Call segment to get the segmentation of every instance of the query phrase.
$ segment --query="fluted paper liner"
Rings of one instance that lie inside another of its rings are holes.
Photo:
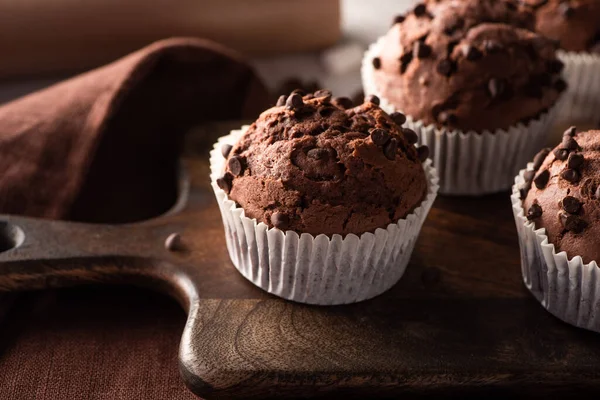
[[[515,181],[511,198],[520,244],[522,273],[525,284],[537,300],[551,313],[563,321],[578,327],[600,332],[600,272],[596,260],[586,265],[580,256],[573,257],[570,261],[564,251],[556,253],[554,245],[549,242],[545,229],[536,229],[534,223],[527,220],[520,197],[519,188],[523,183],[525,170],[521,170]],[[532,163],[527,168],[532,170]]]
[[[305,233],[299,234],[293,231],[284,232],[245,216],[243,209],[237,206],[215,182],[223,173],[225,160],[220,151],[221,144],[234,144],[248,127],[244,126],[219,139],[210,154],[211,182],[221,211],[229,254],[234,265],[243,276],[265,291],[286,299],[304,303],[326,305],[353,303],[371,298],[384,292],[394,285],[404,273],[422,225],[435,199],[438,189],[438,177],[429,159],[423,164],[428,181],[428,192],[421,205],[405,218],[372,233],[368,232],[358,236],[353,234],[327,236],[323,234],[315,236]]]
[[[418,145],[428,145],[432,160],[440,178],[440,193],[451,195],[483,195],[507,190],[511,187],[516,173],[544,146],[548,136],[548,128],[558,107],[554,106],[551,110],[525,125],[519,124],[504,130],[476,132],[472,131],[464,132],[457,130],[452,131],[414,120],[408,114],[405,126],[412,129],[418,134],[419,140]],[[371,45],[364,56],[361,70],[364,95],[374,94],[380,98],[380,106],[389,113],[397,111],[381,94],[374,81],[374,70],[372,58],[379,55],[383,37]]]
[[[568,84],[568,88],[560,103],[559,119],[570,124],[574,124],[584,122],[589,123],[591,122],[596,123],[600,121],[599,111],[600,109],[600,55],[589,53],[567,52],[562,50],[557,53],[559,58],[565,65],[563,72],[564,78]]]

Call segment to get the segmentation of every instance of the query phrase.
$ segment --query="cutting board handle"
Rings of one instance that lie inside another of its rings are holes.
[[[171,216],[160,217],[147,223],[120,225],[87,224],[61,221],[55,221],[7,215],[0,215],[0,291],[39,289],[50,287],[66,286],[79,283],[113,280],[121,279],[123,276],[144,275],[151,277],[156,269],[157,260],[168,260],[171,252],[165,248],[165,239],[178,228]]]

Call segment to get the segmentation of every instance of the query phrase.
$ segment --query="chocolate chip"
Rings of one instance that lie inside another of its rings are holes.
[[[413,54],[412,52],[408,52],[403,54],[400,58],[400,65],[401,63],[400,69],[400,73],[403,74],[406,70],[413,58]]]
[[[344,109],[349,109],[353,107],[353,103],[352,100],[347,97],[337,97],[332,100],[333,104]]]
[[[169,235],[166,239],[164,244],[165,248],[169,251],[176,251],[181,250],[183,249],[183,245],[182,241],[181,236],[179,233],[175,232]]]
[[[493,78],[488,82],[488,92],[491,97],[494,98],[500,97],[504,91],[505,87],[506,87],[506,83],[503,79]]]
[[[244,169],[244,162],[242,158],[241,157],[233,156],[228,161],[228,165],[229,169],[234,176],[239,176],[243,173]]]
[[[577,132],[577,130],[576,126],[570,126],[563,134],[563,136],[567,136],[572,137],[576,136]]]
[[[221,147],[221,152],[224,158],[227,158],[229,155],[233,147],[232,145],[228,144],[223,144]]]
[[[577,141],[572,137],[568,136],[563,136],[563,141],[562,139],[561,147],[569,150],[579,150],[580,148]]]
[[[417,148],[417,152],[420,162],[425,162],[429,156],[429,147],[424,145]]]
[[[562,199],[561,204],[563,209],[569,213],[573,214],[577,214],[581,208],[582,204],[580,200],[572,196],[566,196],[566,197]]]
[[[452,21],[451,22],[448,26],[444,27],[444,33],[449,36],[454,34],[454,32],[464,27],[464,20],[461,18],[457,18]]]
[[[297,94],[301,96],[302,96],[306,95],[306,91],[303,89],[298,88],[293,90],[292,91],[290,94]]]
[[[219,187],[220,188],[228,194],[230,193],[232,186],[232,175],[228,173],[226,173],[223,177],[219,178],[218,178],[216,182]]]
[[[559,92],[562,92],[566,90],[568,86],[566,82],[562,79],[559,79],[555,81],[553,85],[554,89]]]
[[[570,169],[578,169],[583,165],[584,161],[584,157],[582,154],[578,153],[571,153],[568,158],[567,163],[567,167]]]
[[[329,153],[326,149],[322,148],[312,148],[314,149],[310,149],[307,153],[307,157],[316,160],[327,160],[329,157]]]
[[[432,51],[431,47],[426,44],[421,42],[417,42],[414,47],[413,49],[413,53],[414,57],[421,59],[427,58],[431,55]]]
[[[436,69],[438,73],[444,76],[448,77],[453,73],[454,69],[454,64],[451,60],[447,59],[442,59],[437,65]]]
[[[406,116],[403,114],[399,112],[394,112],[390,114],[391,119],[398,125],[400,126],[404,124],[406,121]]]
[[[427,9],[425,5],[426,4],[420,3],[414,7],[413,12],[415,15],[415,16],[419,17],[423,16],[427,13]]]
[[[465,58],[470,61],[475,61],[481,58],[482,58],[483,54],[480,50],[473,46],[466,44],[465,44],[461,46],[461,50]]]
[[[447,52],[446,56],[449,58],[453,52],[454,48],[458,45],[458,41],[450,41],[447,45]]]
[[[579,217],[575,215],[571,215],[564,212],[560,212],[559,217],[562,224],[565,230],[575,233],[580,233],[587,227],[587,223]]]
[[[536,172],[535,170],[527,170],[524,174],[524,179],[527,184],[531,185],[532,182]]]
[[[404,22],[405,18],[405,16],[403,15],[399,15],[393,18],[393,24],[396,24]]]
[[[573,184],[577,183],[580,179],[581,178],[580,173],[576,170],[567,168],[562,171],[560,175],[563,179]]]
[[[525,182],[519,189],[520,198],[522,199],[522,200],[526,198],[528,193],[531,188],[531,182]]]
[[[388,131],[384,129],[379,128],[375,128],[370,130],[371,139],[373,143],[379,146],[383,146],[384,145],[390,140],[390,136]]]
[[[297,111],[301,109],[304,104],[303,102],[302,95],[297,92],[293,93],[287,98],[286,103],[286,107],[287,109]]]
[[[286,230],[289,226],[289,218],[287,215],[280,212],[274,212],[271,216],[270,220],[271,220],[272,225],[276,228],[282,230]]]
[[[503,49],[502,45],[495,41],[491,40],[485,40],[483,43],[484,50],[490,54],[499,52]]]
[[[375,69],[380,69],[381,67],[381,59],[378,57],[374,57],[372,60],[372,64]]]
[[[374,103],[372,104],[379,105],[380,103],[380,98],[375,95],[369,95],[365,97],[365,102],[370,103]]]
[[[547,170],[545,170],[541,172],[534,178],[534,183],[537,188],[541,190],[545,188],[549,181],[550,177],[550,172]]]
[[[574,15],[575,11],[575,9],[570,6],[568,2],[563,2],[559,5],[558,9],[561,14],[566,18],[570,18]]]
[[[393,138],[389,140],[389,142],[385,145],[384,150],[384,155],[390,160],[394,160],[395,158],[398,146],[397,139]]]
[[[542,208],[539,204],[535,203],[534,202],[527,212],[527,218],[528,220],[532,220],[541,217],[543,212]]]
[[[303,97],[304,100],[309,100],[314,99],[314,94],[310,93],[309,93],[304,96]]]
[[[557,74],[561,73],[564,67],[564,63],[557,59],[553,59],[555,60],[550,60],[546,62],[546,66],[549,73],[553,74]]]
[[[322,99],[324,102],[328,102],[330,100],[332,96],[332,92],[329,90],[325,89],[321,89],[319,90],[314,92],[314,97],[318,99]]]
[[[278,99],[276,105],[278,107],[285,105],[286,97],[285,95],[281,95]]]
[[[558,148],[553,153],[556,159],[562,161],[567,160],[568,156],[569,156],[569,152],[567,149],[559,148]]]
[[[418,142],[418,135],[412,129],[406,128],[402,128],[402,134],[409,144],[414,144]]]
[[[438,114],[437,118],[438,122],[444,125],[450,126],[454,126],[458,123],[458,119],[455,114],[445,111],[443,111]]]
[[[550,148],[546,148],[537,153],[533,160],[533,168],[535,171],[539,170],[539,169],[551,150]]]

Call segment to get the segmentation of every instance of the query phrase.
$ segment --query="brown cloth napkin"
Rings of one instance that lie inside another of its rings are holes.
[[[126,222],[155,216],[169,209],[175,200],[179,149],[184,133],[191,127],[205,121],[253,118],[267,105],[267,92],[251,68],[234,53],[214,43],[196,39],[172,39],[158,42],[115,62],[0,107],[0,212],[50,218],[62,218],[98,222]],[[177,399],[194,397],[185,388],[177,372],[177,347],[186,317],[171,300],[139,289],[87,288],[21,294],[0,294],[0,399]]]
[[[251,68],[232,52],[214,43],[197,39],[171,39],[155,43],[115,62],[0,107],[0,212],[42,217],[108,222],[123,222],[150,217],[169,208],[176,196],[175,176],[177,171],[177,158],[182,135],[191,126],[207,120],[238,119],[257,115],[265,105],[268,94]]]

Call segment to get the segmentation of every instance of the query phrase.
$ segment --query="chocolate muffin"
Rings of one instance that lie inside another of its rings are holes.
[[[536,20],[536,30],[542,34],[559,42],[562,49],[574,52],[591,52],[600,53],[600,1],[596,0],[525,0],[535,10]]]
[[[393,26],[381,42],[379,54],[372,58],[374,81],[378,94],[395,108],[416,120],[446,128],[480,132],[507,128],[534,119],[554,105],[566,85],[560,76],[563,65],[556,57],[556,43],[533,32],[534,22],[532,14],[514,0],[442,0],[420,3],[406,15],[397,17]]]
[[[524,199],[523,208],[528,219],[535,223],[536,228],[545,228],[550,242],[554,244],[557,252],[565,251],[569,257],[581,256],[585,262],[600,261],[600,248],[598,239],[600,235],[600,166],[600,131],[590,131],[577,134],[575,126],[565,132],[562,143],[553,150],[545,149],[535,157],[533,170],[525,173],[525,185],[521,190],[521,195]]]
[[[227,159],[224,176],[216,182],[245,212],[246,216],[276,228],[302,233],[334,235],[359,234],[382,228],[405,217],[421,204],[427,193],[428,183],[422,164],[429,154],[426,147],[415,148],[417,137],[413,131],[401,127],[406,118],[400,113],[389,115],[379,108],[379,98],[370,95],[362,105],[354,106],[349,98],[332,98],[331,91],[321,90],[307,95],[297,92],[280,98],[276,106],[266,111],[254,122],[233,147],[227,145],[223,150]]]

